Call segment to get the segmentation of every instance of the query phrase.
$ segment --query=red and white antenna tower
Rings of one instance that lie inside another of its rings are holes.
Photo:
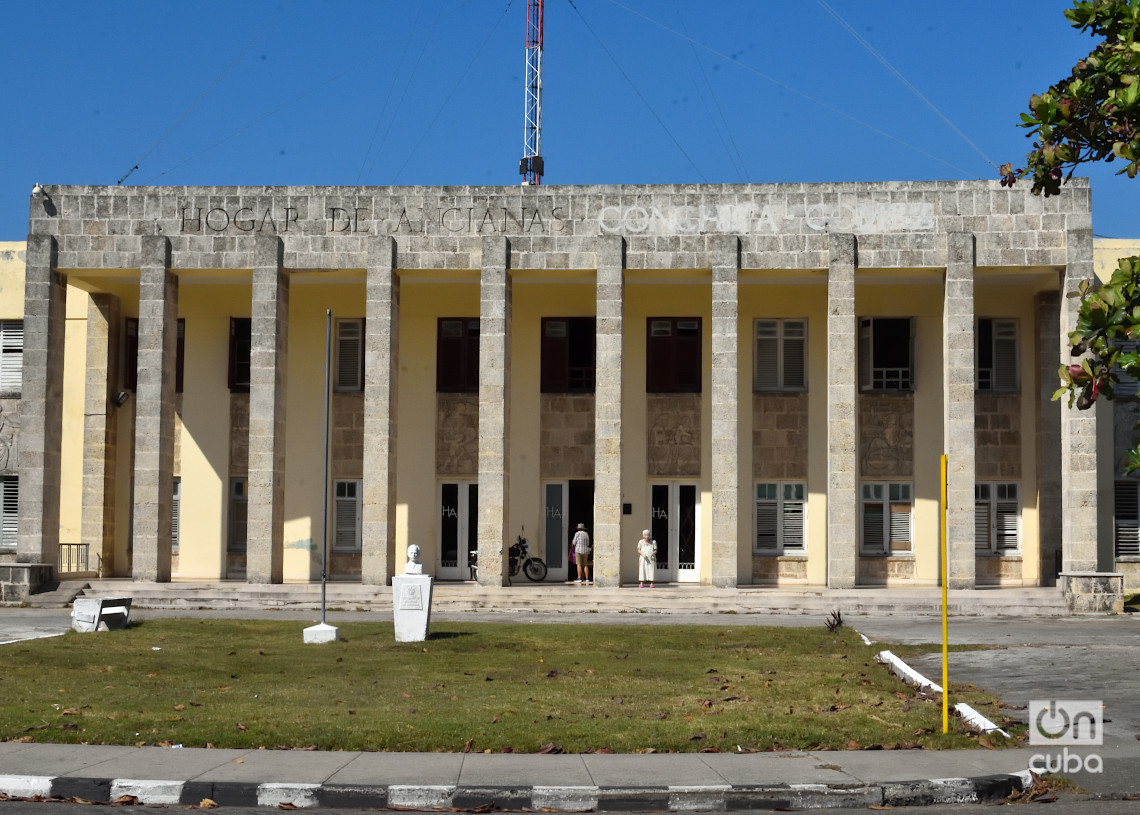
[[[544,0],[527,0],[526,50],[526,76],[524,118],[524,155],[520,162],[520,172],[523,176],[523,185],[540,185],[543,173],[543,160],[541,154],[541,115],[543,28]]]

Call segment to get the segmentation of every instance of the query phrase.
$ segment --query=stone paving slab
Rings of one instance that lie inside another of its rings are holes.
[[[329,776],[328,783],[343,785],[359,785],[363,784],[384,785],[418,783],[429,785],[457,785],[465,758],[463,754],[447,753],[359,753],[349,762]]]
[[[469,754],[464,757],[459,778],[460,785],[510,786],[518,784],[543,785],[581,786],[594,784],[583,756],[571,754],[544,755],[538,756],[527,754]]]
[[[195,778],[196,781],[212,782],[247,781],[256,779],[261,783],[283,782],[317,784],[323,783],[362,754],[358,752],[326,752],[304,751],[254,750],[226,763],[207,770]]]
[[[734,786],[744,786],[778,781],[787,784],[821,783],[826,784],[856,783],[857,779],[831,761],[828,753],[793,753],[700,754],[701,761],[720,776],[725,782]]]
[[[89,775],[96,771],[100,775],[115,779],[132,779],[141,777],[175,781],[187,781],[217,770],[247,756],[252,751],[247,749],[222,749],[144,747],[130,748],[130,752],[114,756],[93,766],[87,766],[62,774],[66,776]],[[138,774],[145,768],[145,775]]]
[[[126,746],[100,746],[93,748],[87,745],[55,744],[29,744],[27,750],[20,750],[4,756],[2,773],[18,775],[54,776],[76,775],[85,770],[89,773],[98,765],[115,758],[137,754],[138,748]]]

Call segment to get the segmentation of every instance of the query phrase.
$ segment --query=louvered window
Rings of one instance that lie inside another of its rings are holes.
[[[757,320],[754,324],[755,345],[754,362],[754,382],[753,387],[755,392],[801,391],[806,390],[807,320]]]
[[[540,389],[542,393],[591,393],[595,392],[596,368],[596,319],[592,317],[567,317],[563,318],[543,318],[541,324],[541,340],[540,344],[541,360]]]
[[[906,554],[912,551],[912,505],[911,485],[906,483],[868,483],[862,485],[862,552],[869,555]]]
[[[173,480],[172,511],[172,554],[178,554],[180,545],[180,503],[181,491],[180,478],[176,476]]]
[[[0,320],[0,394],[11,396],[20,396],[22,385],[23,320]]]
[[[2,476],[0,480],[0,508],[2,508],[2,522],[0,522],[0,551],[13,551],[17,548],[18,520],[19,481],[17,476]]]
[[[359,392],[363,390],[364,380],[364,318],[352,318],[350,319],[337,319],[336,324],[335,351],[335,379],[334,390],[340,392]]]
[[[228,366],[228,385],[232,393],[248,393],[250,389],[252,334],[252,323],[251,318],[230,317],[229,357]]]
[[[755,531],[754,554],[803,553],[805,546],[806,486],[802,483],[761,483],[756,485],[755,500]]]
[[[358,552],[361,548],[361,480],[337,480],[334,484],[334,527],[333,550],[340,552]]]
[[[1119,480],[1115,482],[1114,539],[1116,557],[1140,557],[1140,501],[1138,501],[1138,489],[1140,489],[1140,482],[1132,480]]]
[[[1018,324],[1017,320],[984,318],[978,320],[976,351],[977,360],[976,377],[976,387],[978,391],[1006,392],[1017,392],[1019,388],[1018,367]]]
[[[975,550],[980,553],[1016,553],[1020,551],[1020,519],[1019,488],[1016,483],[976,483],[975,488]]]

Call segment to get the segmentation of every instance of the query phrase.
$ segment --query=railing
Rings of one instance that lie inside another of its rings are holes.
[[[79,543],[66,543],[59,546],[59,561],[58,572],[61,574],[78,573],[90,571],[89,560],[89,544]]]

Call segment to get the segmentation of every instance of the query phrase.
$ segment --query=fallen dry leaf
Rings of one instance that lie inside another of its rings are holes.
[[[470,753],[472,749],[473,739],[468,739],[465,743],[462,750],[463,753]]]
[[[179,704],[174,706],[174,710],[178,711],[182,711],[185,710],[185,705],[181,704]]]
[[[246,732],[249,728],[243,724],[239,722],[240,723],[236,723],[236,726],[239,731]]]
[[[208,798],[204,798],[199,804],[198,807],[204,809],[209,809],[216,808],[220,805],[213,800]]]
[[[77,708],[66,708],[61,711],[61,715],[79,715],[81,711]]]

